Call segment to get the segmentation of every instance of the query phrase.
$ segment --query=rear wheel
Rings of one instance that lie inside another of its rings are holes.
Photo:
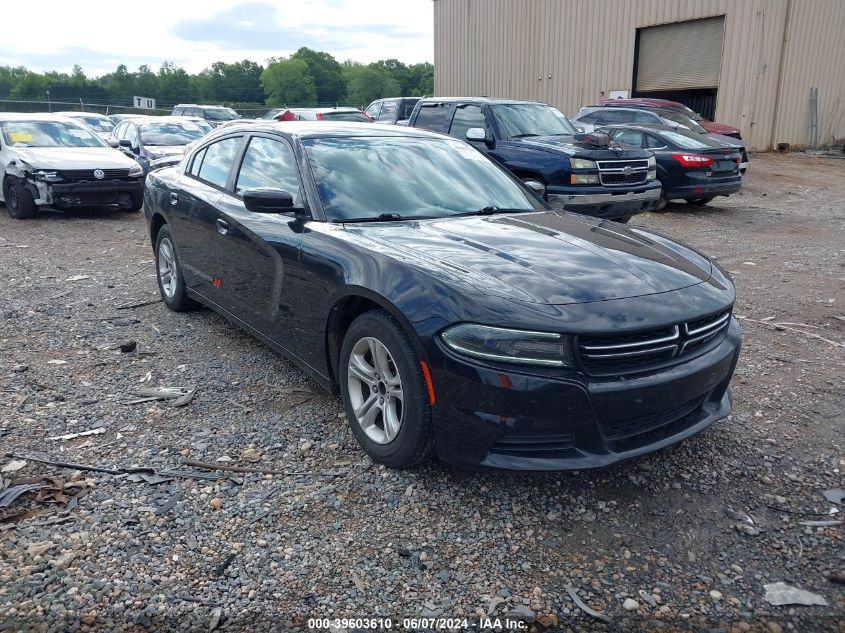
[[[668,200],[665,195],[662,191],[658,203],[653,210],[655,212],[661,212],[665,210],[668,205]]]
[[[345,407],[351,430],[364,450],[373,460],[394,468],[408,468],[428,459],[433,452],[434,438],[431,407],[427,387],[420,363],[408,337],[395,320],[384,310],[365,312],[354,320],[344,338],[341,350],[339,378]]]
[[[712,195],[711,197],[707,197],[691,199],[685,199],[688,204],[699,206],[703,206],[711,202],[714,198]]]
[[[9,177],[4,181],[3,188],[5,205],[10,216],[15,219],[26,219],[35,216],[38,210],[31,193],[20,179]]]
[[[193,309],[197,306],[196,302],[188,297],[185,288],[183,275],[170,228],[167,224],[159,230],[156,241],[156,268],[159,288],[164,303],[172,310],[178,312]]]

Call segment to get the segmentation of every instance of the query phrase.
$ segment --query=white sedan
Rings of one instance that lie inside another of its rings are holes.
[[[0,113],[0,181],[2,185],[2,199],[10,216],[19,219],[33,217],[41,207],[70,208],[81,206],[107,206],[116,205],[123,210],[138,211],[142,208],[144,176],[143,170],[137,162],[111,148],[88,126],[67,118],[49,114]]]

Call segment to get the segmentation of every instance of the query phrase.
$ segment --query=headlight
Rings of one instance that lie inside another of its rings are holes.
[[[651,155],[647,160],[648,165],[650,168],[655,167],[656,167],[656,159],[654,155]]]
[[[647,173],[647,181],[651,181],[656,179],[656,169],[650,169]]]
[[[570,184],[599,184],[599,174],[570,174]]]
[[[136,163],[136,164],[132,166],[129,170],[128,175],[131,177],[138,177],[143,175],[143,169],[140,165]]]
[[[441,333],[441,339],[452,350],[460,354],[474,358],[496,362],[549,367],[565,367],[572,366],[571,347],[568,338],[560,334],[543,332],[534,332],[493,327],[474,324],[460,324],[451,327]]]
[[[570,158],[570,164],[571,168],[578,169],[597,169],[597,165],[595,161],[587,159],[577,158]]]
[[[41,180],[48,182],[58,182],[62,180],[62,176],[56,171],[36,171],[36,177]]]

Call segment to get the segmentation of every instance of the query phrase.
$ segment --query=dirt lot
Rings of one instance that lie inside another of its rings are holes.
[[[845,586],[827,578],[845,572],[842,520],[845,506],[825,500],[824,491],[845,487],[845,160],[768,155],[753,157],[742,194],[700,208],[676,205],[631,221],[685,241],[718,259],[736,281],[745,344],[733,387],[734,413],[704,433],[670,450],[600,471],[540,475],[466,474],[437,462],[407,473],[375,467],[357,448],[337,400],[319,391],[302,372],[210,311],[172,314],[159,302],[123,308],[157,298],[151,253],[141,215],[102,211],[43,214],[33,221],[0,217],[0,391],[0,445],[4,453],[111,468],[125,473],[83,472],[29,461],[19,471],[2,473],[7,482],[53,477],[41,491],[24,495],[0,510],[0,630],[305,630],[308,618],[389,617],[398,630],[406,617],[522,617],[539,630],[845,631]],[[764,601],[764,585],[781,581],[820,595],[829,606],[774,606]],[[197,394],[185,407],[164,401],[130,404],[139,388],[195,385]],[[183,460],[288,472],[272,475],[217,472],[202,480]],[[566,588],[608,621],[583,612]],[[130,466],[178,473],[125,472]],[[137,346],[127,353],[115,348],[132,340]],[[14,459],[0,454],[0,467]]]

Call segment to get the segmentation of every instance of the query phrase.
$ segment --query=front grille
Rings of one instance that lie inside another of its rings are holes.
[[[617,161],[597,161],[601,184],[605,186],[615,186],[641,184],[646,182],[648,170],[648,160],[619,160]]]
[[[615,452],[622,452],[653,444],[685,430],[700,420],[699,411],[707,396],[705,394],[674,407],[653,413],[608,423],[602,423],[604,433],[608,440],[608,448]]]
[[[570,433],[555,433],[529,432],[511,432],[503,434],[488,451],[493,454],[527,458],[562,458],[567,456],[573,448],[573,439]]]
[[[601,181],[603,185],[636,184],[640,184],[645,182],[647,177],[647,172],[636,172],[631,174],[611,173],[609,174],[601,173]]]
[[[576,339],[576,349],[581,366],[586,373],[593,376],[616,376],[646,371],[653,368],[677,363],[697,352],[702,351],[724,334],[730,320],[730,310],[691,321],[659,328],[625,334],[579,335]]]
[[[117,179],[129,179],[129,169],[103,169],[104,176],[101,180],[94,177],[94,170],[61,170],[61,174],[65,181],[79,182],[84,181],[112,180]]]

